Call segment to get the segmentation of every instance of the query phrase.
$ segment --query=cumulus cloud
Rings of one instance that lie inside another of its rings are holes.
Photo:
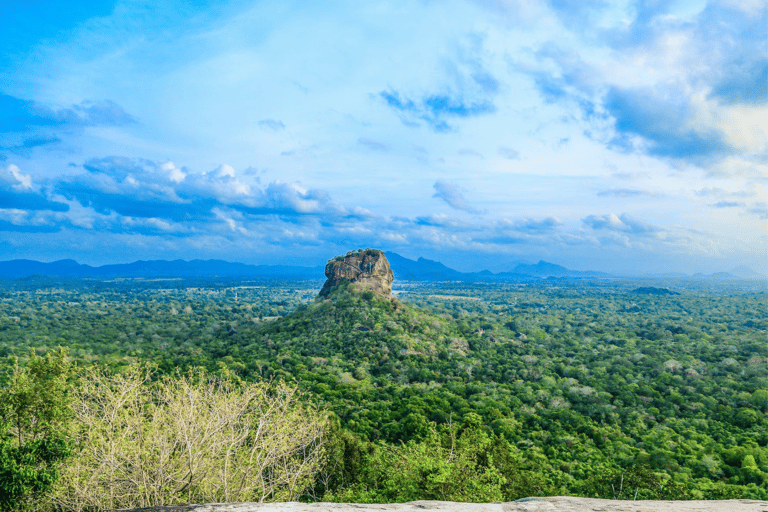
[[[36,126],[50,126],[73,125],[85,126],[108,125],[119,125],[132,123],[136,121],[118,105],[110,100],[98,102],[85,101],[67,108],[55,109],[40,103],[21,99],[5,94],[0,94],[0,130],[4,133],[23,131]]]
[[[588,127],[586,134],[612,148],[711,168],[728,159],[744,162],[756,158],[764,161],[768,139],[758,119],[768,117],[768,90],[765,86],[768,76],[768,62],[764,51],[768,38],[765,29],[766,5],[748,11],[724,2],[711,2],[698,13],[689,13],[684,20],[671,11],[672,3],[641,3],[634,4],[633,15],[626,23],[601,28],[597,40],[604,47],[599,60],[551,42],[543,44],[535,53],[538,60],[533,64],[516,63],[521,71],[528,73],[543,99],[549,103],[560,103],[577,108]],[[596,17],[611,6],[605,3],[551,2],[553,9],[570,22],[568,28],[578,33],[594,29]],[[744,166],[729,165],[734,170]]]
[[[26,100],[5,94],[0,94],[0,133],[4,134],[9,143],[3,145],[2,149],[20,152],[37,147],[54,145],[62,140],[59,134],[80,130],[89,126],[119,126],[137,122],[117,104],[109,100],[97,102],[85,101],[66,108],[53,108],[40,103]]]
[[[231,227],[235,215],[242,217],[244,222],[255,222],[265,216],[279,216],[285,220],[309,216],[343,217],[364,215],[362,211],[349,211],[333,201],[325,191],[306,189],[295,183],[273,182],[263,189],[255,184],[244,182],[230,165],[223,165],[205,173],[192,173],[169,162],[159,163],[147,160],[118,157],[89,160],[84,165],[86,173],[61,179],[53,188],[58,194],[102,215],[116,214],[130,219],[154,219],[151,225],[170,231],[186,231],[170,227],[176,224],[202,225],[213,222],[222,222]],[[136,220],[132,225],[140,224]]]
[[[59,227],[54,225],[44,224],[32,224],[27,222],[17,223],[11,222],[0,218],[0,232],[32,233],[53,233],[59,231]]]
[[[379,92],[380,96],[386,103],[390,107],[399,113],[404,124],[409,125],[417,125],[416,119],[424,121],[436,132],[443,133],[452,131],[454,127],[447,121],[452,118],[464,118],[473,117],[494,112],[496,108],[489,100],[472,101],[455,95],[443,94],[426,95],[416,100],[409,98],[396,91],[390,90]]]
[[[550,232],[563,224],[561,220],[555,217],[549,217],[542,219],[534,219],[528,218],[516,221],[511,225],[516,231],[534,233]]]
[[[643,236],[651,236],[659,233],[663,230],[655,226],[646,223],[627,214],[623,214],[619,217],[613,213],[605,215],[592,215],[588,216],[582,220],[583,224],[595,230],[605,230]]]
[[[272,182],[267,186],[261,203],[253,207],[234,207],[247,213],[262,215],[271,215],[276,214],[286,216],[322,215],[337,216],[343,216],[348,212],[345,208],[332,201],[328,193],[322,190],[314,189],[306,189],[295,183]]]
[[[62,117],[62,112],[66,120],[66,124],[76,124],[84,126],[117,126],[135,123],[137,121],[133,117],[123,110],[122,106],[108,100],[98,102],[84,101],[78,105],[74,105],[69,109],[63,109],[56,112],[57,117]]]
[[[650,251],[670,242],[670,236],[659,229],[628,215],[588,216],[583,222],[591,232],[569,232],[558,217],[525,217],[486,221],[477,217],[428,214],[411,217],[386,217],[362,208],[338,205],[325,191],[309,189],[295,183],[273,182],[263,188],[241,180],[240,174],[230,166],[223,165],[204,173],[193,173],[170,162],[159,163],[146,160],[108,158],[87,162],[84,173],[57,182],[38,185],[32,177],[15,167],[1,169],[1,189],[19,194],[35,194],[39,203],[23,204],[16,208],[0,208],[0,236],[52,236],[57,231],[69,241],[86,238],[97,244],[138,244],[160,257],[171,257],[166,246],[210,257],[242,257],[257,248],[261,251],[296,247],[308,254],[314,251],[326,258],[350,247],[380,247],[391,250],[404,249],[429,256],[438,247],[453,254],[496,254],[507,251],[534,251],[541,256],[578,248],[612,247],[615,252],[629,246],[627,240],[635,236],[633,250],[642,244]],[[439,198],[461,207],[469,207],[458,186],[447,180],[437,180],[435,189]],[[757,215],[766,215],[766,205],[754,203],[752,207]],[[173,257],[183,257],[184,253],[175,252]],[[63,195],[70,203],[59,201]]]
[[[441,199],[453,208],[475,214],[483,213],[481,211],[471,205],[463,195],[461,187],[445,179],[438,179],[433,186],[436,192],[432,197]]]
[[[87,161],[84,167],[88,172],[80,175],[63,177],[54,187],[55,191],[69,200],[77,201],[84,207],[90,208],[103,215],[113,212],[123,216],[149,218],[155,217],[181,221],[209,217],[210,205],[207,209],[199,206],[205,199],[186,200],[178,194],[174,187],[176,183],[165,173],[161,171],[161,166],[151,161],[116,157]]]
[[[476,226],[467,223],[459,219],[443,214],[431,214],[433,215],[418,216],[414,219],[413,223],[420,226],[429,226],[434,227],[449,228],[454,231],[467,231],[476,229]]]
[[[654,156],[666,157],[700,162],[715,157],[723,157],[734,152],[717,126],[696,126],[697,115],[696,108],[690,101],[686,101],[683,89],[667,92],[650,89],[624,89],[617,87],[612,87],[604,99],[604,106],[607,112],[614,120],[617,136],[611,140],[611,144],[629,150],[640,150]]]
[[[206,233],[229,237],[240,236],[267,238],[277,236],[272,242],[278,243],[282,232],[288,229],[292,239],[317,237],[317,229],[347,228],[375,221],[376,216],[365,208],[355,207],[348,209],[333,201],[326,191],[302,187],[299,183],[272,182],[263,188],[253,183],[245,182],[230,165],[222,165],[205,173],[193,173],[172,163],[120,157],[87,160],[83,166],[84,172],[47,181],[41,186],[13,164],[0,169],[0,230],[35,233],[54,232],[63,229],[87,230],[97,233],[132,234],[148,236],[199,237]]]
[[[479,227],[478,231],[473,235],[477,242],[504,245],[530,244],[543,243],[557,243],[562,240],[557,233],[557,229],[563,224],[557,217],[547,217],[542,219],[527,218],[515,219],[501,219],[487,226]]]
[[[731,105],[736,104],[749,104],[760,105],[768,102],[768,92],[766,92],[766,84],[768,84],[768,60],[764,55],[754,54],[731,62],[727,73],[723,73],[713,87],[710,95],[725,104]]]
[[[0,182],[4,183],[7,186],[18,192],[32,191],[33,189],[32,179],[30,175],[26,175],[22,173],[18,166],[10,163],[0,174]]]
[[[34,210],[32,211],[47,210],[65,213],[70,208],[67,204],[50,199],[44,191],[34,184],[31,176],[23,173],[18,166],[11,164],[4,168],[0,169],[0,209]]]
[[[484,64],[483,37],[471,34],[457,49],[453,58],[443,61],[443,85],[436,91],[411,94],[392,88],[379,92],[378,96],[393,110],[397,113],[403,123],[408,126],[418,126],[422,120],[434,131],[438,133],[452,132],[457,128],[452,124],[453,120],[481,116],[497,111],[493,101],[500,88],[499,82]]]

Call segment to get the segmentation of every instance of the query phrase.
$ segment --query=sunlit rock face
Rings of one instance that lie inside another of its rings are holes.
[[[335,287],[344,282],[354,283],[357,287],[368,289],[384,297],[389,297],[392,291],[393,273],[386,257],[382,251],[373,249],[367,249],[349,253],[345,256],[339,256],[329,261],[326,266],[325,273],[327,280],[320,292],[320,296],[328,296]]]
[[[499,512],[692,512],[765,512],[766,501],[738,499],[726,500],[692,501],[628,501],[572,497],[534,497],[503,503],[462,503],[442,501],[418,501],[391,504],[331,503],[318,502],[312,503],[285,502],[279,503],[241,503],[186,505],[144,508],[133,512],[367,512]]]

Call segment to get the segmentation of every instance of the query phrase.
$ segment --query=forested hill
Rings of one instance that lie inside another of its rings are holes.
[[[64,345],[79,366],[98,362],[118,369],[143,360],[156,366],[158,376],[200,366],[220,375],[236,374],[248,381],[298,382],[319,407],[335,414],[328,436],[330,468],[312,491],[315,498],[344,501],[383,502],[449,498],[459,501],[506,501],[532,495],[570,495],[656,499],[768,498],[768,314],[768,299],[763,285],[731,283],[727,289],[688,280],[666,281],[662,287],[679,295],[634,293],[640,287],[661,287],[659,282],[604,280],[586,281],[526,280],[509,283],[413,283],[400,285],[394,298],[342,285],[329,296],[316,298],[319,283],[241,281],[184,285],[184,280],[141,287],[130,281],[31,281],[2,282],[0,306],[0,353],[9,368],[31,348],[41,353]]]
[[[517,302],[507,293],[457,287],[425,289],[418,296],[425,310],[406,302],[344,287],[330,297],[300,308],[281,319],[232,338],[227,354],[242,361],[259,360],[259,374],[298,379],[340,417],[342,425],[364,441],[412,442],[429,437],[430,424],[445,426],[477,413],[490,433],[513,443],[521,460],[515,471],[530,476],[517,482],[539,482],[549,493],[588,493],[596,474],[633,470],[637,479],[645,467],[660,481],[677,482],[694,492],[678,496],[768,496],[763,489],[768,482],[767,379],[768,348],[759,311],[766,309],[764,296],[739,313],[737,302],[714,314],[732,326],[719,333],[701,319],[710,300],[699,296],[639,296],[631,290],[613,297],[566,288],[533,298],[525,289],[526,301]],[[753,459],[759,472],[738,473]]]

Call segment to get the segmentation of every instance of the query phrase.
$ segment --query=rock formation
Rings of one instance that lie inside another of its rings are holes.
[[[625,501],[572,497],[537,497],[502,503],[461,503],[441,501],[419,501],[391,504],[310,503],[242,503],[170,506],[166,507],[154,507],[137,510],[134,512],[367,512],[421,512],[425,511],[440,512],[766,512],[768,503],[764,501],[742,499],[701,501]]]
[[[346,256],[338,256],[327,263],[325,270],[327,280],[318,295],[326,297],[335,287],[344,282],[354,283],[357,287],[368,289],[384,297],[389,297],[392,291],[393,273],[385,255],[381,250],[367,249],[349,252]]]

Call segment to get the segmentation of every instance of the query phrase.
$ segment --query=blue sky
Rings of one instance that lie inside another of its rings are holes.
[[[0,2],[0,31],[4,34],[0,56],[0,259],[28,258],[49,261],[65,258],[96,265],[145,259],[221,259],[259,264],[284,263],[314,266],[351,249],[372,247],[439,260],[459,270],[509,270],[518,262],[550,261],[573,268],[625,273],[721,271],[743,266],[768,274],[768,11],[763,0],[579,2],[574,0],[312,1],[50,1]]]

